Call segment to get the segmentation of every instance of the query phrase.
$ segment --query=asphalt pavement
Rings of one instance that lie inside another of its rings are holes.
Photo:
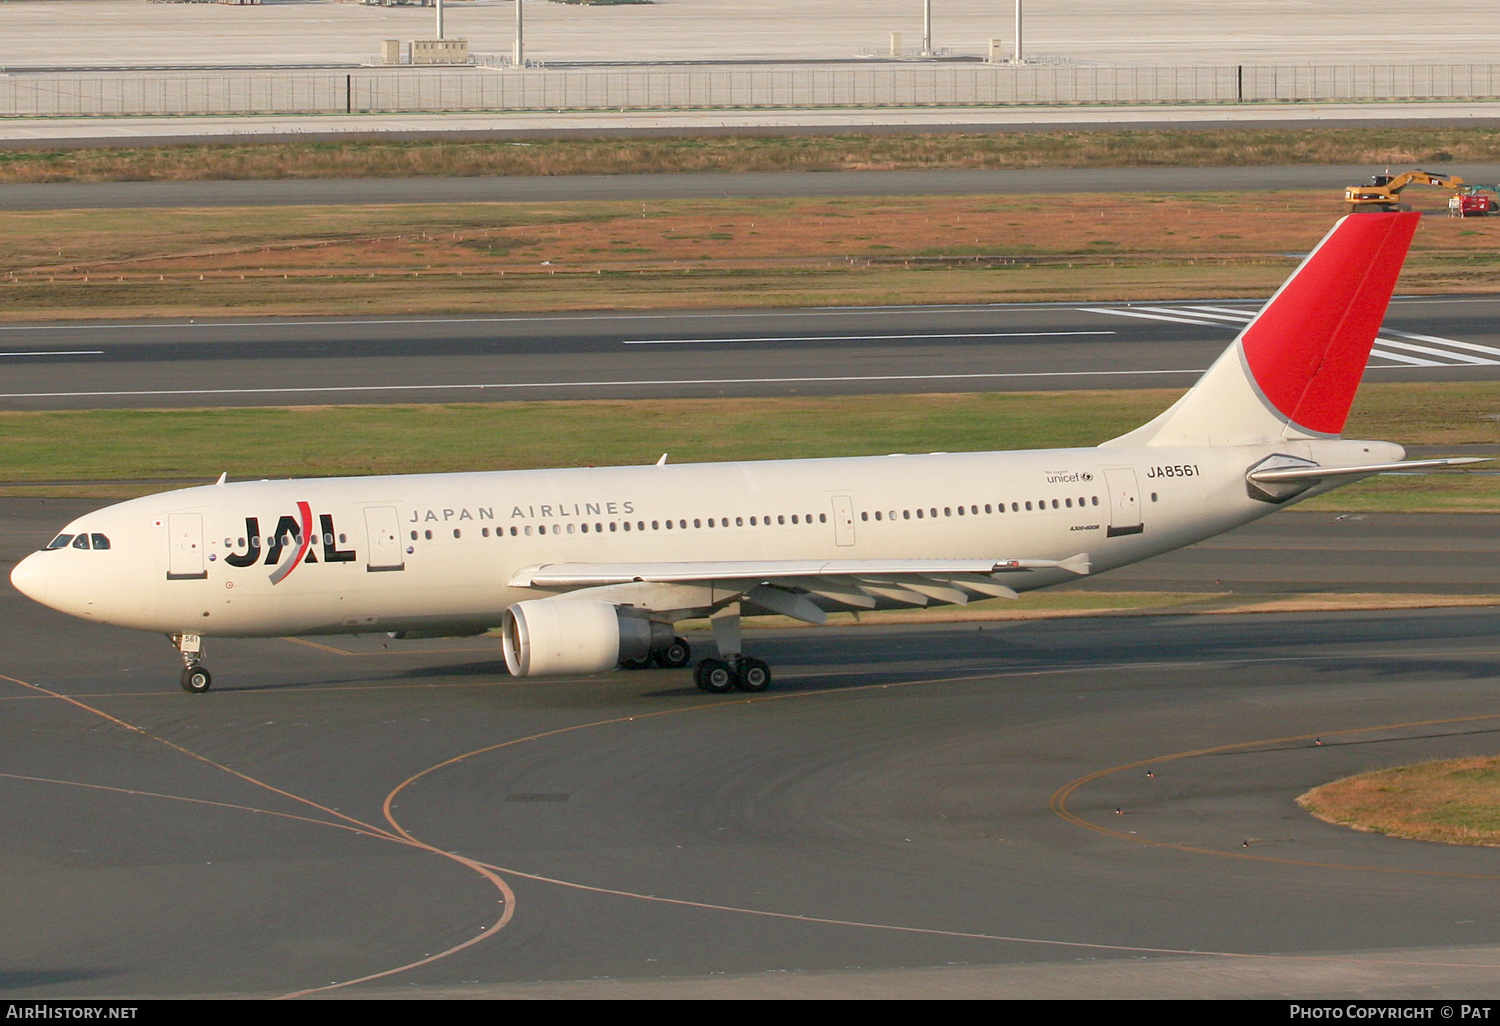
[[[1500,995],[1500,879],[1488,850],[1406,842],[1319,823],[1294,803],[1308,787],[1373,766],[1494,751],[1497,611],[1493,609],[1219,616],[1167,615],[750,632],[747,645],[777,671],[766,696],[703,696],[680,670],[512,681],[492,639],[398,642],[383,637],[209,641],[215,691],[189,696],[175,686],[177,654],[159,637],[85,624],[32,603],[0,587],[0,870],[11,883],[0,894],[0,986],[8,999],[312,994],[360,997],[648,996],[1493,997]],[[1237,566],[1274,565],[1308,588],[1363,583],[1345,571],[1330,576],[1278,541],[1341,530],[1348,564],[1422,563],[1430,590],[1465,586],[1432,551],[1463,551],[1494,580],[1493,517],[1371,520],[1372,530],[1289,512],[1239,533],[1243,548],[1210,548],[1197,569],[1233,578]],[[77,510],[77,501],[0,500],[0,552],[9,559]]]
[[[1161,167],[1073,169],[952,170],[582,175],[518,177],[470,177],[30,183],[0,183],[0,211],[14,210],[496,202],[544,202],[590,200],[641,201],[700,198],[868,197],[879,196],[1221,191],[1234,192],[1293,188],[1339,190],[1348,184],[1366,181],[1373,171],[1368,165]],[[1473,182],[1500,182],[1500,164],[1446,164],[1431,168]]]
[[[1259,302],[1045,304],[512,316],[262,319],[0,324],[0,409],[245,406],[285,404],[739,396],[1186,387],[1217,357],[1260,306]],[[1487,296],[1399,297],[1392,305],[1366,375],[1370,381],[1493,380],[1500,375],[1500,298]]]

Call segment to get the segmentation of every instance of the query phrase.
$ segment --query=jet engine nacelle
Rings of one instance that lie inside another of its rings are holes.
[[[519,677],[597,673],[615,669],[622,660],[643,660],[673,640],[671,625],[625,614],[611,602],[559,599],[543,599],[518,602],[506,611],[502,626],[504,656],[511,676]]]

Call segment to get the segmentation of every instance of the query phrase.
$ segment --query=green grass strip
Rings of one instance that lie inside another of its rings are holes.
[[[1080,392],[319,407],[198,410],[109,410],[0,413],[0,482],[7,493],[115,495],[160,490],[165,482],[196,483],[227,471],[232,479],[442,472],[653,463],[664,451],[676,463],[1097,445],[1150,419],[1180,394],[1173,389]],[[1492,383],[1371,384],[1363,390],[1345,435],[1431,445],[1500,442]],[[1325,508],[1474,511],[1500,509],[1500,475],[1457,474],[1372,479],[1317,501]]]

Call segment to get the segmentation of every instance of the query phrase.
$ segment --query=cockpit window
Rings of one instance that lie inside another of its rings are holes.
[[[106,550],[110,548],[110,541],[106,535],[99,533],[92,533],[91,536],[92,549],[97,550]]]
[[[87,534],[79,534],[75,539],[72,548],[86,550],[89,548],[89,540]]]
[[[66,547],[72,540],[74,536],[70,534],[60,534],[47,545],[44,550],[51,550]]]

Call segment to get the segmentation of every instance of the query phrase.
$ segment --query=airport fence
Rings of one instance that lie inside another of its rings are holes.
[[[372,67],[356,69],[311,69],[34,72],[0,69],[0,117],[367,113],[489,111],[922,107],[1045,104],[1117,104],[1500,99],[1500,64],[1398,64],[1154,66],[887,62],[878,64],[751,66],[696,65],[609,67]]]

